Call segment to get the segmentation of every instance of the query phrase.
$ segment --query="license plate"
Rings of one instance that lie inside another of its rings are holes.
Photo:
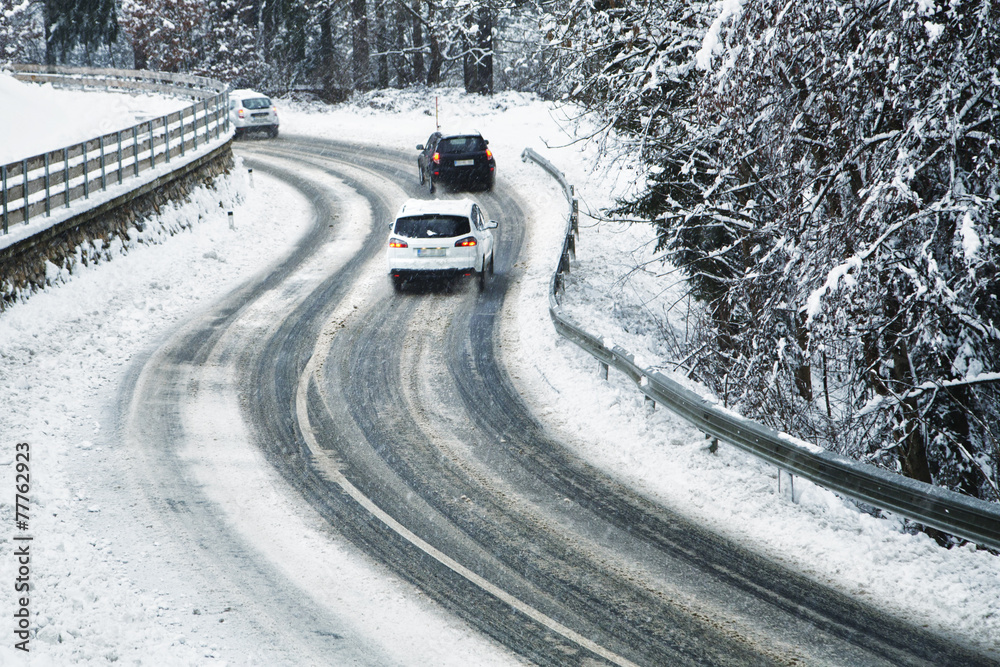
[[[444,257],[447,249],[441,248],[418,248],[417,253],[418,257]]]
[[[469,166],[474,166],[474,160],[469,159],[467,160],[456,160],[454,164],[456,167]]]

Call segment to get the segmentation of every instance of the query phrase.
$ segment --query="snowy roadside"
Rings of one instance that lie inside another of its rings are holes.
[[[26,442],[31,448],[30,532],[32,541],[30,612],[38,635],[32,639],[32,665],[122,660],[196,664],[215,648],[199,640],[190,609],[184,609],[176,594],[147,583],[167,580],[157,541],[147,539],[135,526],[149,524],[138,516],[131,517],[136,525],[101,521],[106,514],[129,513],[136,503],[126,495],[114,498],[128,474],[129,456],[111,446],[115,425],[106,421],[130,359],[205,301],[221,293],[267,257],[265,252],[244,240],[267,230],[264,224],[229,231],[226,210],[244,188],[238,179],[229,179],[217,191],[199,190],[190,204],[163,211],[159,225],[150,225],[125,256],[120,241],[99,251],[114,260],[51,276],[56,285],[7,310],[0,319],[0,381],[11,407],[0,418],[4,440],[0,455],[4,478],[12,481],[15,442]],[[13,559],[0,558],[0,580],[13,580]],[[10,661],[23,657],[6,640],[0,646],[0,657]],[[280,229],[272,241],[287,245],[295,230]],[[1,533],[4,554],[11,550],[11,531]],[[237,219],[251,218],[245,205],[236,208]],[[132,574],[134,568],[145,570],[145,585]]]
[[[560,246],[566,203],[548,198],[560,226],[543,242],[529,245],[529,267],[547,267],[548,273],[529,275],[511,310],[517,313],[522,344],[509,360],[526,359],[520,381],[538,410],[585,459],[682,514],[814,580],[934,632],[975,646],[1000,659],[1000,559],[971,545],[946,551],[925,535],[906,535],[899,520],[877,520],[826,490],[796,478],[792,501],[787,474],[779,482],[777,469],[726,445],[715,454],[708,452],[703,434],[659,406],[651,415],[631,380],[612,372],[607,383],[599,380],[596,361],[568,342],[557,338],[548,325],[542,334],[531,324],[549,316],[543,294]],[[562,302],[565,312],[585,329],[632,352],[643,365],[657,366],[683,384],[692,385],[682,374],[671,374],[668,337],[684,338],[684,320],[670,309],[685,299],[680,277],[656,260],[654,231],[649,226],[601,222],[583,215],[575,261]],[[549,159],[566,174],[583,200],[581,209],[595,211],[610,204],[616,192],[604,186],[604,175],[578,168],[587,162],[567,151]]]

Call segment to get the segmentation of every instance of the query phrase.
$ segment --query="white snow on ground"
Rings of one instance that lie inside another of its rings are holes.
[[[110,447],[114,425],[106,423],[130,359],[154,347],[167,330],[197,313],[283,253],[306,224],[288,212],[304,210],[303,200],[259,176],[253,191],[238,177],[180,209],[164,211],[162,228],[149,227],[146,240],[115,260],[54,277],[59,284],[0,314],[0,477],[9,490],[0,496],[0,583],[15,581],[13,499],[15,443],[31,443],[32,621],[35,629],[30,663],[14,647],[14,633],[0,629],[0,664],[62,665],[119,662],[126,664],[293,664],[295,658],[263,643],[218,608],[196,573],[183,569],[169,535],[145,529],[154,522],[126,488],[131,457]],[[599,169],[591,144],[568,144],[560,112],[527,96],[467,97],[448,91],[438,93],[443,127],[480,128],[497,156],[499,180],[515,187],[531,205],[527,245],[516,269],[520,282],[506,303],[504,346],[526,399],[583,456],[668,505],[808,576],[939,632],[949,632],[1000,657],[1000,559],[969,548],[943,550],[926,537],[903,534],[897,521],[874,520],[823,490],[796,479],[794,503],[783,480],[780,494],[775,470],[725,446],[709,454],[700,435],[660,408],[650,415],[632,384],[612,372],[607,384],[597,377],[596,362],[556,335],[547,316],[547,290],[565,222],[566,204],[561,191],[539,167],[519,161],[520,150],[530,145],[564,170],[582,198],[582,210],[596,211],[632,183],[631,171]],[[565,306],[577,322],[655,364],[668,356],[662,333],[685,325],[667,309],[682,294],[674,276],[651,259],[651,230],[585,219]],[[437,610],[410,587],[389,576],[328,535],[323,545],[335,569],[354,582],[339,592],[344,610],[359,615],[377,637],[396,625],[411,629],[388,652],[402,664],[428,664],[428,655],[456,665],[472,654],[498,664],[517,661]],[[348,139],[409,151],[435,129],[433,92],[372,95],[370,105],[332,108],[280,105],[282,132]],[[282,489],[263,464],[253,469],[252,483]],[[245,200],[235,208],[237,229],[229,230],[224,207],[241,192]],[[0,612],[10,619],[16,603],[11,592],[0,597]],[[503,226],[505,211],[488,211]],[[0,146],[11,130],[0,123]]]

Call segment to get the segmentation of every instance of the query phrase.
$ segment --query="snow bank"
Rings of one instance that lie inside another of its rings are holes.
[[[150,117],[165,115],[190,105],[188,100],[157,95],[80,91],[55,88],[49,84],[36,84],[22,83],[8,73],[0,71],[0,164],[5,164],[71,145],[131,126]]]

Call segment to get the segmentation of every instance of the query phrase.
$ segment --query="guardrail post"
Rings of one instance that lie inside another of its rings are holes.
[[[64,166],[63,170],[64,184],[64,203],[66,208],[70,208],[70,198],[71,194],[70,189],[69,162],[69,147],[63,147],[63,162]]]
[[[29,200],[29,184],[27,164],[27,160],[22,160],[23,190],[24,212],[24,223],[26,226],[29,222],[30,209]]]
[[[164,141],[165,146],[164,150],[165,154],[165,162],[169,164],[170,160],[169,135],[170,134],[169,127],[169,115],[165,115],[163,118],[165,143]]]
[[[197,151],[198,145],[198,136],[197,115],[198,111],[196,102],[192,107],[192,119],[193,141],[193,150]]]
[[[579,236],[579,204],[578,200],[574,197],[572,201],[571,227],[574,235]]]
[[[205,138],[205,142],[208,143],[211,141],[209,122],[208,100],[206,98],[203,103],[205,115],[205,131],[206,133]]]
[[[149,132],[150,150],[150,159],[151,163],[150,168],[152,169],[155,165],[154,139],[153,130],[153,122],[151,119],[148,123]]]
[[[567,236],[567,249],[572,259],[576,259],[576,255],[575,248],[576,239],[573,235]]]
[[[782,495],[781,484],[782,474],[788,475],[789,481],[789,487],[790,499],[793,503],[797,503],[794,490],[794,476],[792,473],[784,471],[780,468],[778,468],[778,496]]]
[[[560,263],[559,271],[563,273],[570,273],[570,258],[568,249],[563,252]]]
[[[180,153],[182,157],[185,156],[185,148],[184,125],[184,110],[182,109],[179,115],[180,137]]]
[[[85,141],[81,144],[82,148],[84,189],[84,198],[89,200],[89,168],[87,150],[87,142]]]
[[[0,168],[0,191],[2,194],[2,215],[3,233],[8,234],[8,203],[7,170],[7,166],[3,164]]]
[[[651,413],[655,411],[656,404],[654,400],[647,395],[644,395],[644,403],[647,413]]]
[[[117,153],[118,165],[117,172],[119,185],[123,183],[123,171],[122,138],[122,130],[117,130]]]
[[[138,124],[132,127],[133,141],[133,166],[134,176],[138,177],[140,172],[139,159]]]
[[[99,139],[101,174],[102,191],[106,191],[107,182],[106,175],[106,156],[104,136],[103,134]]]
[[[600,378],[604,380],[608,380],[609,368],[608,364],[604,362],[599,360],[598,365],[598,369]]]
[[[44,176],[45,188],[45,211],[46,217],[51,217],[51,212],[50,200],[51,192],[50,187],[51,183],[50,176],[50,153],[47,151],[44,155],[44,168],[45,172]]]

